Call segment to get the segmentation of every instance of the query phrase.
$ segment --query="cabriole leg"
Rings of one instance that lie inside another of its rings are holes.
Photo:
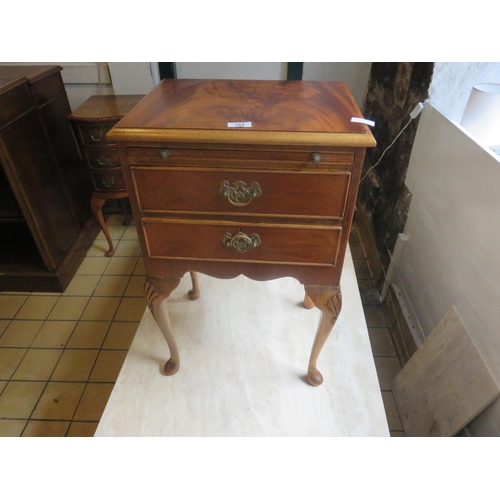
[[[96,197],[92,197],[91,202],[91,208],[94,216],[98,222],[107,240],[109,246],[109,250],[104,254],[109,257],[113,256],[114,252],[114,248],[113,243],[103,216],[102,209],[105,203],[106,199]]]
[[[200,295],[200,290],[198,280],[198,274],[195,272],[191,271],[190,274],[192,282],[192,288],[188,293],[188,298],[193,301],[198,299]]]
[[[180,362],[178,350],[173,331],[164,301],[168,298],[173,290],[179,285],[180,279],[176,279],[153,277],[147,276],[145,282],[144,291],[148,306],[156,322],[167,342],[170,352],[170,357],[164,367],[164,375],[174,375],[179,369]]]
[[[321,312],[321,318],[313,344],[308,367],[307,380],[312,386],[320,386],[323,382],[323,378],[317,367],[317,361],[320,353],[327,339],[331,332],[340,313],[342,304],[342,297],[340,287],[331,287],[306,285],[305,288],[306,295]]]

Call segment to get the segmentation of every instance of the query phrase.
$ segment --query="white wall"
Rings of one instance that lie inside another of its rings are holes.
[[[500,233],[497,224],[500,214],[500,158],[477,142],[457,123],[450,120],[431,104],[426,104],[420,120],[405,182],[413,195],[405,231],[408,237],[402,261],[398,268],[399,285],[403,287],[425,335],[429,334],[450,307],[456,306],[495,377],[500,381],[500,338],[498,315],[500,300]],[[500,403],[488,411],[488,418],[500,423]]]
[[[149,62],[108,62],[113,87],[115,95],[138,95],[147,94],[154,86],[154,77],[151,66]]]
[[[436,62],[435,65],[431,85],[429,91],[429,100],[437,106],[440,111],[453,120],[460,122],[472,89],[474,85],[481,83],[500,83],[500,63],[488,62]]]
[[[359,107],[362,109],[364,105],[364,101],[367,91],[371,66],[371,62],[304,62],[303,79],[315,81],[342,81],[346,83],[350,89]]]
[[[85,62],[37,62],[33,63],[27,62],[11,62],[9,63],[0,63],[0,65],[57,65],[62,67],[61,75],[63,80],[71,109],[74,110],[92,95],[104,95],[113,94],[113,87],[112,87],[107,63]]]
[[[287,72],[287,63],[279,62],[176,62],[177,78],[208,79],[233,79],[286,80]]]

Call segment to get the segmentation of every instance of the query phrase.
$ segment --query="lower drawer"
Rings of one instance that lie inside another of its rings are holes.
[[[336,265],[341,236],[341,228],[334,226],[302,226],[265,224],[253,225],[237,225],[227,222],[175,221],[149,219],[142,222],[149,257],[156,258],[183,259],[193,260],[263,262],[309,265]]]
[[[123,191],[127,190],[126,182],[122,173],[92,173],[92,177],[95,189],[98,191],[106,192]]]

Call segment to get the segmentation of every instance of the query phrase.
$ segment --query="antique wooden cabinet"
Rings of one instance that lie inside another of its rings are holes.
[[[190,298],[198,297],[196,271],[220,278],[231,278],[242,274],[257,281],[293,276],[306,286],[305,307],[318,307],[323,314],[312,349],[307,375],[310,385],[320,385],[323,379],[316,365],[320,351],[341,309],[340,277],[349,235],[365,150],[376,144],[366,125],[350,121],[361,114],[346,86],[339,82],[189,80],[164,80],[108,133],[108,139],[118,142],[147,274],[145,289],[148,304],[169,345],[171,357],[165,366],[165,375],[175,374],[179,367],[179,356],[167,312],[162,304],[186,272],[191,272],[195,282]]]
[[[108,242],[109,248],[105,255],[111,257],[114,253],[114,246],[103,216],[102,209],[106,201],[110,199],[116,199],[120,201],[126,224],[128,224],[128,218],[123,200],[129,196],[123,175],[116,145],[108,140],[106,135],[109,130],[145,96],[141,95],[123,95],[119,96],[109,95],[97,95],[91,97],[69,115],[68,119],[72,125],[79,148],[92,181],[92,194],[91,205],[92,211],[102,230]]]
[[[90,178],[81,163],[66,117],[71,112],[62,80],[59,66],[0,66],[0,290],[60,292],[64,290],[76,271],[100,227],[94,222],[90,208]]]

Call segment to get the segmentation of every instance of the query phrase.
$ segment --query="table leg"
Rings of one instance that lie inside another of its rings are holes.
[[[193,301],[198,299],[200,295],[200,291],[198,279],[198,274],[195,272],[191,271],[190,274],[192,282],[192,288],[188,293],[188,298]]]
[[[128,226],[130,222],[131,218],[129,216],[127,212],[126,206],[124,200],[124,198],[119,198],[118,200],[122,211],[123,217],[124,215],[124,220],[123,224],[124,226]]]
[[[318,386],[322,384],[323,378],[316,366],[318,358],[323,346],[331,332],[340,313],[342,304],[342,297],[340,287],[334,287],[305,285],[306,295],[321,312],[321,317],[317,332],[314,340],[310,357],[307,375],[307,381],[314,386]]]
[[[107,240],[109,246],[109,250],[104,254],[108,257],[113,256],[115,250],[107,227],[103,216],[102,209],[104,205],[106,200],[102,198],[96,197],[92,197],[91,202],[91,209],[94,216],[98,222]]]
[[[174,375],[179,369],[180,362],[178,350],[170,320],[164,302],[169,297],[171,293],[180,283],[180,279],[175,279],[147,276],[144,286],[144,291],[148,306],[156,322],[167,342],[170,352],[170,357],[164,367],[164,375]]]

